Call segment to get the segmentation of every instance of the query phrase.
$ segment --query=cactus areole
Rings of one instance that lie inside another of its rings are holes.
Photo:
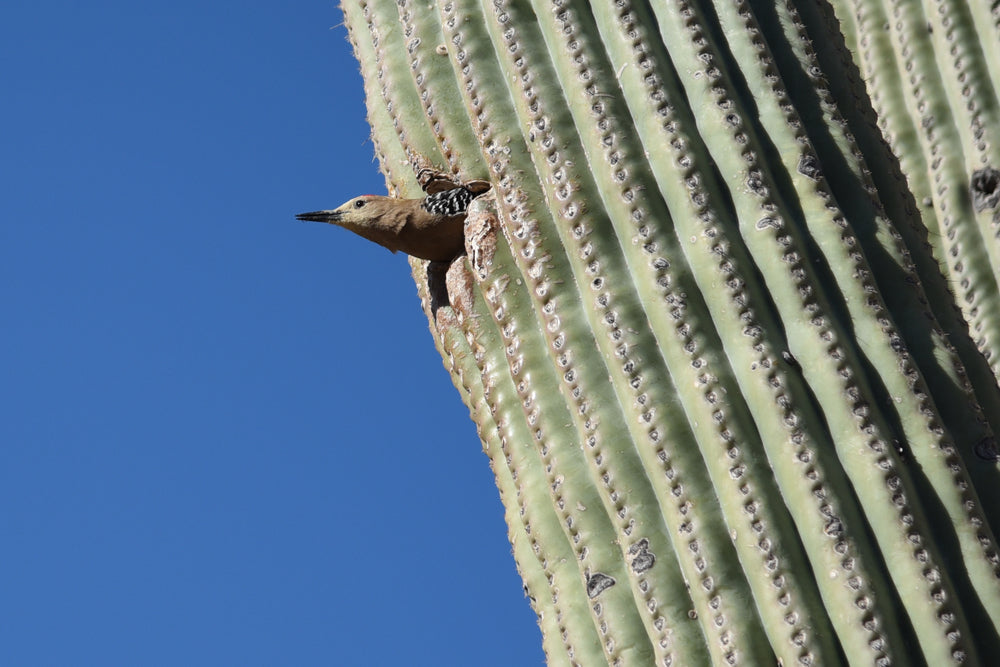
[[[573,0],[371,0],[341,5],[363,76],[375,149],[392,196],[409,200],[433,193],[423,175],[435,165],[457,183],[481,183],[462,220],[459,242],[446,258],[429,251],[409,260],[435,343],[478,429],[504,504],[514,558],[535,612],[550,665],[992,665],[1000,654],[1000,475],[996,434],[1000,420],[1000,3],[950,0],[726,0],[585,2]]]

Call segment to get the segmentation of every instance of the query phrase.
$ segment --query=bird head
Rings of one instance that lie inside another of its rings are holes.
[[[296,215],[297,220],[329,223],[347,227],[354,225],[363,226],[366,222],[378,218],[380,214],[379,208],[383,208],[388,197],[373,195],[362,195],[349,200],[335,209],[309,212]]]

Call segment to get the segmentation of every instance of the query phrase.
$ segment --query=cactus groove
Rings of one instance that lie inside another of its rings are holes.
[[[1000,3],[941,0],[709,0],[584,2],[580,0],[370,0],[341,5],[364,81],[376,154],[392,195],[420,196],[410,164],[423,159],[467,179],[489,179],[493,193],[473,203],[466,225],[466,253],[447,265],[410,260],[436,347],[476,425],[503,501],[515,561],[538,619],[546,657],[551,665],[981,664],[1000,654],[1000,457],[995,434],[1000,417]]]

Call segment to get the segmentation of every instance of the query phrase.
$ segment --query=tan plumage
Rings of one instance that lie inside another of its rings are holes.
[[[299,214],[296,219],[329,223],[345,228],[394,252],[401,251],[411,256],[434,261],[449,261],[464,251],[464,224],[468,202],[489,189],[489,182],[475,181],[462,186],[450,188],[422,199],[402,199],[372,195],[365,195],[353,198],[335,209]]]

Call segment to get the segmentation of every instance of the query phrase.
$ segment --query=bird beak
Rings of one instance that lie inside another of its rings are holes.
[[[334,210],[328,210],[324,211],[317,211],[304,213],[296,215],[296,219],[302,221],[309,221],[329,223],[338,223],[341,218],[341,212]]]

